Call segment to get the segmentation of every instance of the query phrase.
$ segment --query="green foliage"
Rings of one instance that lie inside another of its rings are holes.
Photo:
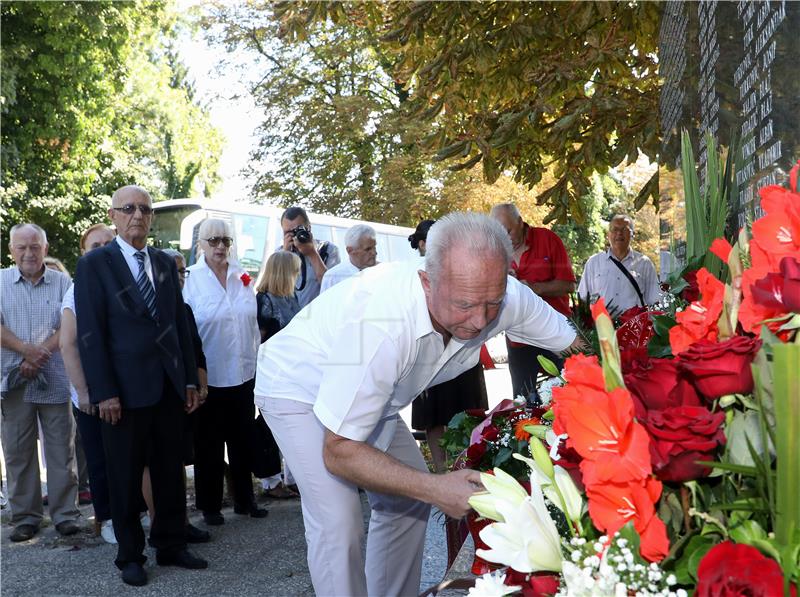
[[[217,181],[217,161],[222,142],[219,132],[211,127],[206,111],[192,101],[191,86],[171,47],[181,25],[170,2],[140,0],[128,2],[3,2],[0,11],[2,19],[2,176],[3,180],[2,225],[3,266],[7,265],[7,231],[15,222],[34,221],[47,231],[51,254],[63,260],[71,268],[77,260],[79,235],[89,224],[104,220],[109,195],[122,184],[138,183],[147,188],[156,200],[210,190]]]
[[[709,132],[706,137],[707,160],[705,188],[701,191],[689,133],[684,130],[681,137],[682,165],[686,211],[687,260],[703,257],[703,266],[720,279],[723,265],[719,258],[708,251],[713,240],[724,236],[728,208],[731,198],[731,191],[734,178],[731,157],[735,151],[730,151],[727,162],[722,167],[722,158],[717,151],[713,136]]]
[[[280,34],[287,40],[307,40],[314,25],[322,23],[357,28],[380,39],[379,51],[390,58],[387,71],[395,85],[409,94],[408,102],[413,114],[432,123],[424,142],[441,162],[456,162],[454,168],[466,168],[481,162],[485,179],[493,183],[504,170],[513,171],[516,180],[533,187],[553,164],[557,182],[540,194],[538,202],[551,207],[549,219],[565,223],[570,215],[579,225],[588,219],[578,199],[590,192],[592,172],[602,172],[625,161],[635,162],[641,151],[654,161],[658,147],[657,101],[659,89],[655,57],[658,23],[658,6],[648,2],[512,2],[410,3],[282,2],[274,10],[280,21]],[[656,185],[646,185],[656,203]]]

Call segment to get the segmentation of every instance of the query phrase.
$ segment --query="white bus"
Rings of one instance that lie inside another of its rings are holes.
[[[235,256],[241,266],[255,277],[270,254],[282,244],[282,230],[279,222],[284,208],[236,202],[213,200],[180,199],[156,202],[153,206],[155,212],[150,234],[152,245],[158,248],[173,248],[183,252],[189,265],[195,262],[195,250],[200,222],[208,218],[219,218],[228,222],[233,232]],[[337,246],[341,259],[347,258],[344,241],[345,232],[355,224],[364,223],[371,225],[376,232],[378,262],[409,260],[417,258],[419,254],[410,247],[407,237],[415,231],[411,228],[317,214],[308,212],[312,234],[316,240],[331,242]]]

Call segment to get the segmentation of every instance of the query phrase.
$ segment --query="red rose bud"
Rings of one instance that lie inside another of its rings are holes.
[[[725,412],[712,413],[703,406],[681,406],[668,408],[662,411],[650,411],[645,422],[645,426],[650,436],[650,453],[654,473],[662,481],[678,483],[707,476],[712,470],[695,463],[699,460],[706,461],[713,460],[717,448],[725,443],[725,436],[722,427],[725,420]]]
[[[700,292],[697,279],[697,270],[692,270],[687,272],[683,275],[683,279],[688,283],[688,286],[682,290],[680,295],[682,299],[690,303],[700,299]]]
[[[242,274],[240,278],[243,283],[243,284],[246,288],[250,283],[252,279],[249,275],[249,274],[245,272],[245,273]]]
[[[499,431],[497,427],[491,425],[482,430],[481,436],[484,440],[489,441],[494,441],[498,439],[499,435]]]
[[[694,384],[697,389],[706,399],[711,400],[727,394],[748,394],[752,392],[754,383],[750,365],[761,345],[761,340],[743,336],[735,336],[731,339],[719,343],[706,340],[701,340],[691,345],[678,356],[678,368],[685,373]]]

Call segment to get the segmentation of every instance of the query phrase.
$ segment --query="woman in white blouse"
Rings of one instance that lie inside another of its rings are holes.
[[[224,449],[226,445],[233,484],[234,512],[262,519],[268,512],[255,506],[248,441],[254,420],[253,392],[257,353],[260,341],[255,292],[250,277],[229,257],[233,240],[227,222],[217,219],[207,219],[200,225],[198,247],[202,254],[195,265],[190,266],[183,293],[195,316],[207,361],[208,381],[208,395],[205,405],[197,411],[197,426],[195,434],[195,473],[196,507],[202,511],[206,523],[212,525],[224,524],[221,512],[224,472]]]

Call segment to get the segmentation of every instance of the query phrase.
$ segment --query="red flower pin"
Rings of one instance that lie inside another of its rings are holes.
[[[242,274],[240,278],[246,288],[250,283],[252,279],[249,275],[249,274],[245,272],[245,273]]]

